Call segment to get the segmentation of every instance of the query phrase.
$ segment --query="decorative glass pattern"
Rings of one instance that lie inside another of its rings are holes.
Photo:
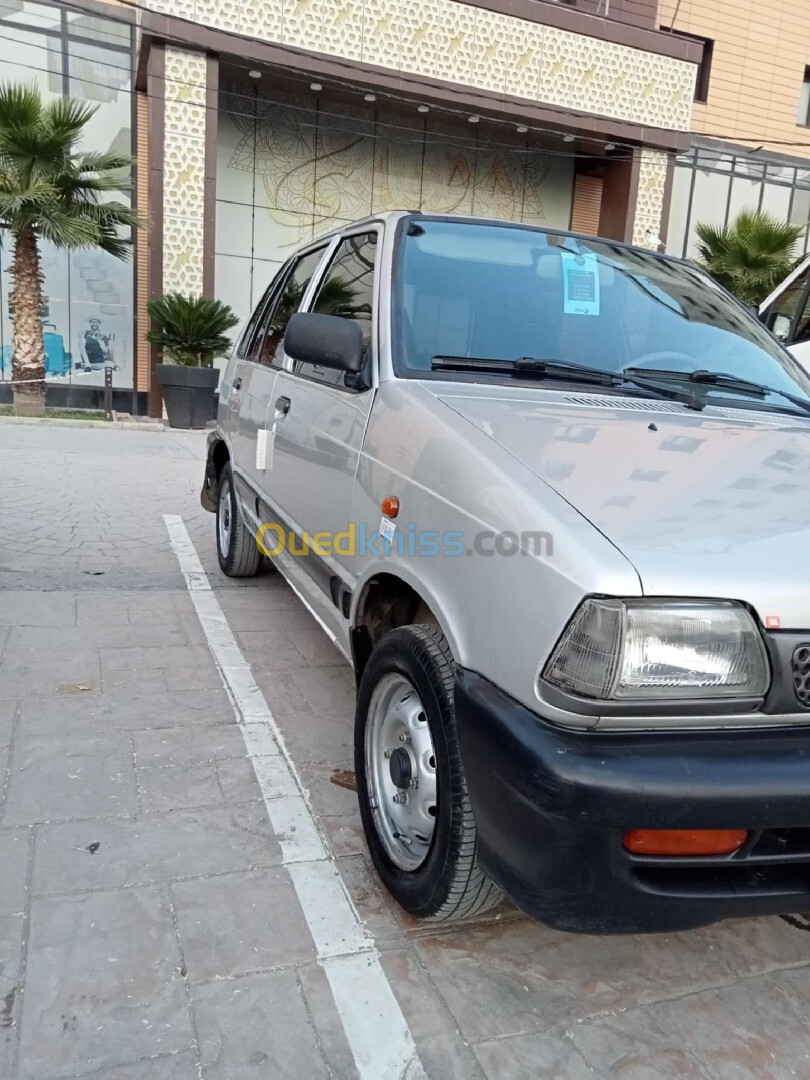
[[[493,139],[470,125],[417,115],[408,117],[369,107],[335,104],[314,109],[314,96],[305,92],[290,94],[227,83],[221,90],[218,132],[216,260],[216,293],[245,318],[275,270],[287,256],[305,241],[379,210],[405,208],[506,219],[568,228],[572,187],[572,159],[552,155],[512,134]]]

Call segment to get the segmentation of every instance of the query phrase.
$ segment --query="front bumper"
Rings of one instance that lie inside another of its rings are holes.
[[[810,910],[810,730],[801,727],[744,731],[624,732],[606,733],[565,730],[551,725],[474,672],[459,669],[455,692],[461,753],[478,830],[480,865],[518,906],[541,921],[561,929],[597,933],[672,931],[703,925],[727,917]],[[746,828],[749,841],[734,855],[717,857],[656,857],[631,855],[623,846],[623,835],[631,828],[709,829]]]

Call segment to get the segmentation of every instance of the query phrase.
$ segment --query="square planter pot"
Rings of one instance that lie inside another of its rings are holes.
[[[163,364],[157,364],[156,371],[166,409],[169,426],[173,428],[202,429],[213,416],[215,395],[220,371],[216,368]]]

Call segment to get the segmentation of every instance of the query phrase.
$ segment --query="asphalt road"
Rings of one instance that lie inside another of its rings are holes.
[[[243,583],[226,580],[217,569],[212,518],[198,506],[205,435],[22,425],[0,421],[0,1054],[0,1077],[36,1080],[91,1076],[112,1080],[165,1080],[341,1077],[536,1078],[781,1078],[810,1076],[810,933],[779,918],[739,921],[681,935],[593,938],[564,935],[535,924],[509,906],[462,926],[417,925],[383,893],[367,863],[352,787],[353,678],[345,662],[277,574]]]

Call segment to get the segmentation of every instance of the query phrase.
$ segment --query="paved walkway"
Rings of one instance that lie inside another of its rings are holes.
[[[598,939],[562,935],[528,921],[508,905],[466,927],[417,926],[388,900],[368,868],[351,786],[353,681],[343,660],[276,574],[243,584],[225,580],[216,568],[212,518],[198,507],[204,435],[0,424],[0,1030],[0,1077],[52,1080],[92,1075],[108,1080],[383,1078],[376,1070],[395,1040],[415,1051],[404,1070],[410,1078],[646,1078],[687,1076],[714,1080],[810,1076],[810,933],[779,919],[743,921],[682,935]],[[246,742],[211,648],[163,517],[178,518],[206,572],[213,605],[226,617],[213,648],[227,664],[243,656],[310,798],[319,829],[366,933],[362,948],[351,945],[358,924],[345,925],[345,950],[366,958],[383,983],[358,969],[351,1003],[335,973],[334,909],[355,918],[348,904],[327,909],[327,930],[313,921],[313,899],[294,856],[296,829],[278,824],[286,760],[271,745]],[[377,1014],[403,1022],[394,1035],[375,1026]]]

